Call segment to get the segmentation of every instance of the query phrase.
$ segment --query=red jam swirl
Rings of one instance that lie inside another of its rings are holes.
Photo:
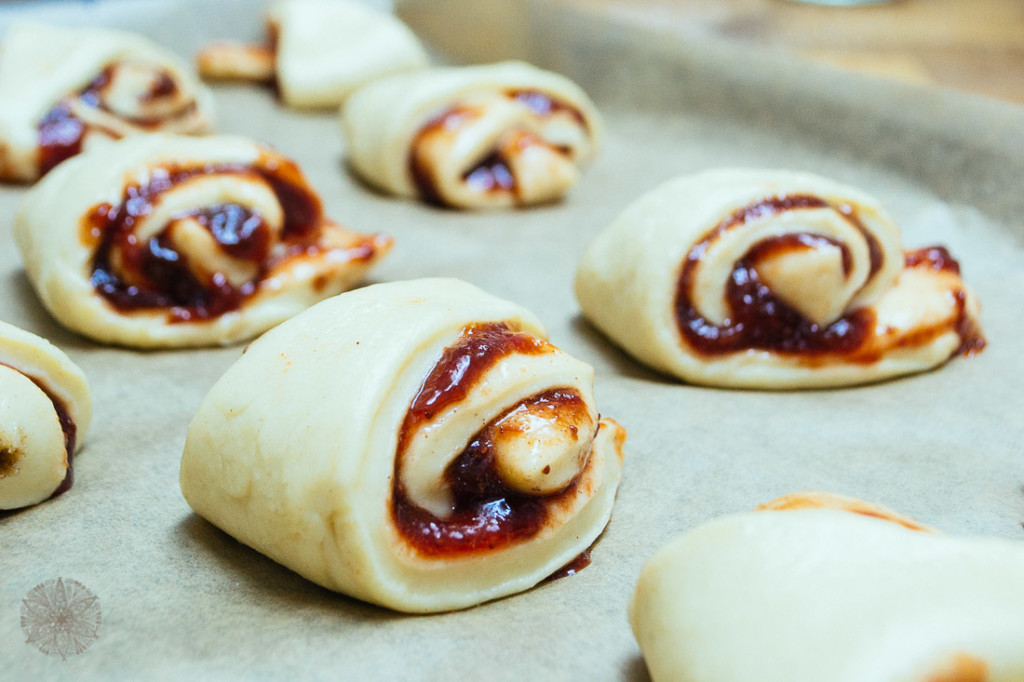
[[[38,125],[39,161],[40,175],[44,175],[61,162],[81,152],[85,136],[91,126],[80,119],[73,113],[70,101],[75,100],[82,105],[113,114],[104,103],[104,94],[111,83],[117,64],[110,64],[82,89],[60,101],[42,117]],[[178,83],[169,72],[159,69],[149,89],[139,94],[139,100],[144,103],[151,103],[180,94]],[[160,117],[146,118],[134,118],[117,115],[121,119],[139,128],[152,129],[164,123],[165,119]],[[196,108],[196,102],[192,101],[182,110],[176,112],[175,117],[190,115]],[[121,137],[117,132],[104,128],[103,132],[112,137]]]
[[[447,205],[438,190],[430,163],[422,157],[420,150],[424,140],[432,136],[458,130],[467,121],[479,116],[480,112],[472,107],[454,106],[428,121],[417,133],[412,142],[409,159],[409,172],[419,195],[424,201],[437,205]],[[462,180],[478,193],[505,192],[516,193],[518,185],[507,156],[501,149],[493,149],[463,173]],[[506,96],[524,105],[539,117],[544,118],[563,113],[570,115],[582,126],[586,125],[583,115],[579,110],[544,93],[533,90],[509,90]],[[521,148],[529,144],[544,143],[538,136],[523,132],[515,143]],[[567,148],[557,148],[563,153],[570,153]]]
[[[957,308],[957,314],[954,326],[961,340],[960,345],[956,351],[956,355],[972,356],[983,350],[987,342],[979,326],[966,312],[966,291],[961,287],[954,292]],[[937,272],[948,272],[955,275],[960,275],[960,266],[944,246],[933,246],[905,252],[905,268],[924,268]]]
[[[513,410],[524,404],[535,406],[542,404],[550,409],[573,411],[586,409],[581,396],[573,389],[556,389],[537,394],[514,406],[488,424],[473,436],[466,447],[445,470],[444,478],[454,498],[454,507],[449,517],[441,519],[414,504],[407,496],[400,483],[396,483],[393,493],[393,515],[401,532],[419,553],[426,556],[447,556],[494,550],[532,537],[544,526],[551,504],[574,495],[578,478],[557,494],[542,497],[527,495],[509,488],[499,477],[494,463],[495,451],[496,423]],[[400,463],[396,468],[396,482],[400,471]]]
[[[725,292],[730,312],[727,324],[718,325],[704,318],[692,303],[692,293],[697,266],[710,245],[724,232],[752,221],[794,210],[831,208],[865,237],[869,251],[871,276],[882,267],[883,257],[880,245],[863,225],[852,208],[846,205],[833,205],[816,196],[793,195],[769,198],[735,211],[717,226],[699,243],[690,250],[679,277],[675,305],[677,324],[687,343],[698,352],[708,355],[724,354],[750,349],[766,350],[786,354],[852,353],[863,345],[873,331],[874,315],[865,309],[850,312],[826,326],[816,324],[777,297],[759,278],[756,267],[759,260],[782,252],[810,248],[823,242],[841,247],[844,271],[848,273],[852,265],[847,247],[823,236],[807,233],[790,234],[766,239],[754,245],[744,257],[736,263]]]
[[[445,111],[427,122],[416,134],[411,143],[408,163],[410,175],[421,199],[428,203],[439,206],[448,205],[437,188],[432,161],[423,157],[423,150],[427,139],[435,136],[456,133],[467,121],[480,116],[480,111],[470,107],[455,106]],[[492,177],[492,188],[498,188],[499,179],[507,174],[511,181],[510,189],[514,189],[516,183],[504,159],[496,149],[464,173],[463,180],[472,177],[481,184],[486,183],[488,174]]]
[[[71,489],[73,485],[73,457],[76,445],[76,435],[77,429],[64,402],[53,393],[42,380],[23,372],[19,369],[1,362],[0,365],[6,366],[21,374],[33,382],[51,401],[63,433],[67,464],[65,477],[56,489],[50,494],[50,499],[58,496]]]
[[[201,282],[189,270],[185,255],[176,252],[165,229],[145,243],[139,243],[134,234],[135,223],[150,214],[162,194],[196,176],[210,174],[235,174],[242,178],[255,175],[270,186],[283,210],[285,220],[280,238],[287,248],[279,260],[299,253],[316,251],[319,229],[324,223],[320,201],[306,185],[295,165],[286,161],[263,160],[252,166],[211,164],[205,166],[153,169],[148,185],[128,185],[117,207],[104,203],[94,208],[86,218],[86,232],[99,240],[92,262],[91,282],[96,291],[120,311],[168,308],[171,321],[181,321],[209,319],[238,308],[256,289],[263,274],[277,263],[270,258],[272,234],[262,217],[247,207],[235,204],[221,204],[175,215],[175,220],[191,217],[208,229],[224,253],[256,265],[260,275],[240,286],[232,286],[223,276],[214,275],[211,282]],[[368,245],[366,253],[358,252],[356,258],[370,258],[373,251]],[[132,273],[131,282],[124,280],[123,273]]]
[[[444,350],[441,357],[424,380],[405,417],[399,436],[399,451],[403,451],[414,431],[450,405],[462,401],[481,375],[491,368],[502,358],[512,354],[538,354],[552,352],[556,349],[548,342],[531,334],[517,330],[505,322],[471,324],[463,329],[457,342]]]
[[[448,467],[443,476],[454,498],[454,508],[449,518],[441,519],[410,501],[401,482],[402,455],[415,432],[447,407],[462,401],[479,378],[500,359],[511,354],[538,354],[555,351],[549,343],[530,334],[516,330],[506,323],[473,324],[464,329],[457,342],[445,350],[422,384],[406,415],[399,433],[392,492],[392,515],[398,530],[422,556],[447,556],[494,550],[531,537],[543,527],[552,504],[575,493],[576,480],[561,492],[544,497],[529,496],[508,488],[500,479],[494,466],[495,424],[521,404],[542,405],[554,410],[586,411],[582,396],[572,389],[553,389],[539,393],[511,407],[482,428]]]

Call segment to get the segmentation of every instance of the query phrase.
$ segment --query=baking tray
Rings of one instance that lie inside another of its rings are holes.
[[[598,407],[629,429],[624,475],[612,521],[593,551],[593,564],[575,576],[541,585],[527,593],[452,614],[403,616],[319,588],[230,538],[191,512],[178,491],[178,467],[188,422],[215,379],[240,355],[241,348],[144,352],[101,346],[61,329],[42,309],[29,286],[11,238],[11,219],[25,188],[0,187],[0,318],[47,337],[66,351],[89,375],[95,403],[94,423],[76,460],[76,483],[68,494],[37,507],[0,516],[0,677],[11,679],[537,679],[644,680],[647,674],[627,622],[626,607],[642,562],[669,538],[715,515],[743,511],[784,493],[815,487],[876,501],[954,534],[988,534],[1024,540],[1024,421],[1019,418],[1024,371],[1020,293],[1024,288],[1024,109],[980,98],[874,80],[680,32],[664,32],[630,15],[617,16],[560,0],[411,0],[400,13],[448,61],[481,61],[516,56],[568,74],[590,91],[606,116],[607,138],[600,158],[563,203],[507,213],[460,213],[376,195],[349,176],[335,116],[286,111],[265,90],[238,85],[215,86],[220,130],[265,139],[301,163],[333,218],[357,230],[388,232],[397,247],[374,274],[375,282],[435,275],[458,276],[530,308],[544,320],[556,345],[596,366]],[[902,226],[907,247],[944,243],[961,260],[965,278],[981,299],[988,346],[982,354],[918,376],[854,389],[779,393],[689,387],[648,370],[612,346],[581,317],[571,287],[575,264],[589,240],[635,197],[673,175],[723,165],[786,167],[819,172],[876,194]],[[103,0],[89,3],[16,4],[0,8],[0,32],[17,15],[64,23],[96,23],[136,29],[187,56],[210,39],[261,37],[263,3],[240,0]],[[99,635],[83,653],[61,661],[27,645],[19,624],[22,601],[34,586],[57,577],[76,580],[94,593],[103,612]]]

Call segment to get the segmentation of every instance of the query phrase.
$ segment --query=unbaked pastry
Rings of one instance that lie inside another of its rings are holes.
[[[381,190],[401,196],[416,197],[432,203],[465,208],[505,207],[550,201],[562,197],[577,180],[580,167],[595,156],[602,127],[591,99],[574,83],[562,76],[517,61],[481,66],[437,68],[381,79],[358,90],[342,109],[351,167],[365,180]]]
[[[881,507],[843,498],[820,504],[827,494],[813,493],[767,505],[767,509],[792,509],[788,511],[760,511],[714,519],[672,541],[645,564],[630,606],[630,620],[653,680],[684,680],[692,682],[1020,682],[1024,675],[1024,546],[1020,542],[989,538],[957,538],[936,533]]]
[[[576,294],[585,316],[639,361],[691,383],[772,389],[839,386],[865,383],[933,368],[958,353],[971,354],[985,346],[978,324],[979,303],[961,280],[958,264],[942,246],[903,252],[898,229],[872,196],[811,173],[725,168],[674,179],[636,200],[588,246],[576,274]]]
[[[592,394],[593,369],[550,345],[538,320],[526,310],[455,279],[428,279],[373,285],[320,303],[257,339],[210,391],[190,425],[181,467],[181,491],[194,510],[229,534],[322,586],[398,610],[427,613],[461,608],[528,589],[588,549],[608,522],[620,476],[624,430],[612,420],[599,418]]]
[[[6,33],[0,65],[0,177],[4,180],[33,181],[64,160],[94,146],[134,134],[158,132],[201,133],[212,127],[212,96],[177,56],[139,35],[100,28],[65,28],[29,22],[17,22]]]
[[[101,341],[139,347],[208,345],[238,341],[256,335],[314,303],[353,286],[391,247],[390,237],[358,234],[337,225],[324,217],[319,199],[294,163],[266,147],[243,138],[223,136],[201,138],[153,135],[126,139],[68,161],[55,169],[25,196],[16,217],[14,231],[31,282],[46,308],[64,326]]]
[[[271,4],[268,14],[269,43],[264,46],[224,43],[215,43],[202,50],[197,57],[198,68],[203,78],[275,82],[285,103],[296,108],[336,107],[358,86],[382,76],[427,66],[428,58],[418,39],[402,22],[393,16],[347,0],[277,0]]]
[[[44,339],[6,323],[0,321],[0,510],[14,509],[36,504],[66,491],[72,485],[72,459],[77,445],[82,442],[91,418],[91,399],[85,375],[64,353]]]

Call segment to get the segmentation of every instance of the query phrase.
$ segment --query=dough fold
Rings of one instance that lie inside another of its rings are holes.
[[[287,105],[297,108],[330,108],[339,106],[350,93],[363,84],[386,75],[425,67],[428,63],[426,52],[411,30],[394,16],[348,0],[275,0],[268,10],[269,44],[264,47],[217,42],[202,50],[197,57],[200,72],[205,78],[276,82],[280,95]]]
[[[561,198],[578,179],[579,169],[596,155],[602,125],[592,102],[576,84],[562,76],[517,61],[489,65],[429,69],[379,80],[358,90],[343,107],[343,121],[351,166],[366,182],[388,193],[460,208],[489,208],[540,203]]]
[[[43,304],[59,322],[71,329],[101,341],[137,347],[191,346],[229,343],[252,337],[316,302],[353,286],[391,247],[390,237],[354,233],[325,218],[320,201],[295,164],[268,148],[243,138],[224,136],[200,138],[164,135],[129,138],[63,163],[28,193],[16,214],[14,232],[30,279]]]
[[[808,173],[746,169],[720,169],[674,179],[638,199],[587,247],[576,274],[576,294],[586,318],[639,361],[691,383],[771,389],[841,386],[866,383],[937,367],[957,353],[972,354],[985,346],[979,324],[979,303],[960,278],[959,265],[942,246],[903,252],[898,229],[875,199],[858,190]]]
[[[101,28],[66,28],[24,21],[14,23],[6,34],[0,66],[0,165],[0,180],[33,181],[64,160],[84,151],[130,135],[158,132],[189,134],[207,132],[212,128],[213,108],[211,93],[176,55],[136,34]]]
[[[630,620],[653,680],[696,682],[940,682],[1016,682],[1024,678],[1024,547],[1019,542],[990,538],[965,538],[945,536],[878,506],[841,497],[837,503],[768,504],[768,510],[723,517],[690,530],[657,552],[644,566],[630,606]]]
[[[72,483],[72,459],[77,446],[83,440],[91,418],[91,399],[85,375],[64,353],[44,339],[6,323],[0,321],[0,510],[14,509],[36,504],[68,490]]]
[[[528,589],[590,548],[609,520],[619,477],[625,431],[612,420],[599,418],[592,395],[593,369],[550,345],[538,320],[524,309],[457,280],[429,279],[375,285],[322,302],[257,339],[213,387],[190,425],[181,467],[181,491],[194,510],[229,534],[322,586],[408,613],[460,609]]]

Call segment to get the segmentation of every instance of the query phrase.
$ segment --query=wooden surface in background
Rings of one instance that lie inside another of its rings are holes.
[[[682,32],[712,36],[796,53],[805,57],[872,74],[919,83],[928,83],[1024,104],[1024,0],[893,0],[880,4],[851,7],[833,7],[806,4],[790,0],[564,0],[570,3],[620,15],[631,15],[647,23],[671,27]]]

